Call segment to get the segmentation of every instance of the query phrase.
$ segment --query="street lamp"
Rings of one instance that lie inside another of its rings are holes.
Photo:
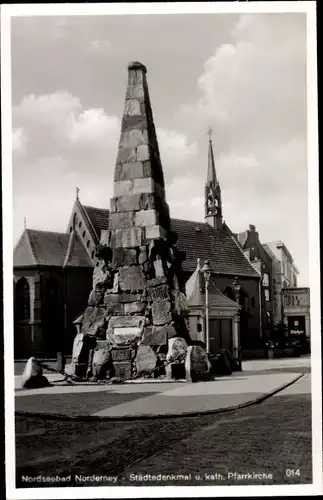
[[[205,306],[206,328],[206,350],[208,354],[210,352],[209,345],[209,297],[208,295],[209,283],[211,275],[211,268],[208,260],[206,260],[203,267],[202,267],[201,271],[204,275],[205,283]]]
[[[240,370],[242,369],[241,359],[240,338],[240,322],[239,311],[238,309],[236,320],[234,332],[233,345],[235,357],[238,361]],[[236,276],[233,281],[232,286],[235,292],[235,298],[239,308],[240,295],[241,287],[239,277]]]

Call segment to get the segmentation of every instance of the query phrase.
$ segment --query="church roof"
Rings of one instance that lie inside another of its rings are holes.
[[[100,234],[102,230],[104,230],[108,229],[109,221],[109,210],[107,209],[103,209],[87,206],[82,205],[84,210],[85,210],[90,221],[99,239],[100,239]]]
[[[241,276],[259,277],[260,276],[246,257],[232,235],[226,229],[220,230],[216,230],[206,223],[176,219],[172,219],[172,228],[177,234],[179,238],[177,244],[178,248],[186,252],[186,259],[183,263],[183,267],[184,271],[195,271],[197,258],[200,258],[203,266],[204,260],[209,260],[212,271],[216,274],[236,275]]]
[[[67,266],[78,266],[93,267],[91,260],[81,242],[77,237],[70,246],[70,235],[65,233],[61,233],[30,229],[26,229],[19,240],[14,250],[14,267],[46,266],[63,267],[68,251]]]

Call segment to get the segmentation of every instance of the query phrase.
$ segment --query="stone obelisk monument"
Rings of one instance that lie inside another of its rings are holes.
[[[154,362],[153,357],[162,351],[166,354],[171,337],[182,338],[190,342],[183,315],[187,307],[181,265],[186,255],[176,249],[177,236],[171,229],[169,210],[165,196],[165,185],[146,77],[146,67],[137,61],[128,65],[128,82],[114,177],[114,191],[110,206],[108,230],[102,231],[100,246],[97,252],[97,260],[93,275],[93,287],[84,316],[81,332],[74,341],[73,360],[75,374],[78,368],[83,374],[88,351],[92,352],[92,368],[106,363],[117,377],[130,378],[133,374],[133,360],[137,360],[138,367],[145,356]]]

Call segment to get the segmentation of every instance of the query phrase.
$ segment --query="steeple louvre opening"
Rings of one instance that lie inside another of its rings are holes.
[[[207,178],[205,186],[205,218],[206,222],[216,229],[221,229],[223,224],[222,217],[222,209],[221,190],[220,185],[217,179],[215,165],[212,140],[211,137],[211,130],[210,128],[209,136],[208,163]]]

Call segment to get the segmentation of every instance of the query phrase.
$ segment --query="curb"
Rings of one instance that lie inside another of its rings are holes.
[[[144,414],[140,415],[101,416],[89,415],[83,415],[71,416],[63,414],[53,413],[54,414],[23,411],[15,411],[15,416],[24,417],[42,418],[48,420],[77,421],[85,421],[89,422],[94,421],[125,421],[148,420],[172,418],[192,417],[197,416],[209,415],[234,411],[248,407],[262,402],[295,383],[305,375],[301,373],[299,376],[277,388],[252,400],[233,406],[202,411],[186,412],[173,414],[171,413],[159,415]]]

